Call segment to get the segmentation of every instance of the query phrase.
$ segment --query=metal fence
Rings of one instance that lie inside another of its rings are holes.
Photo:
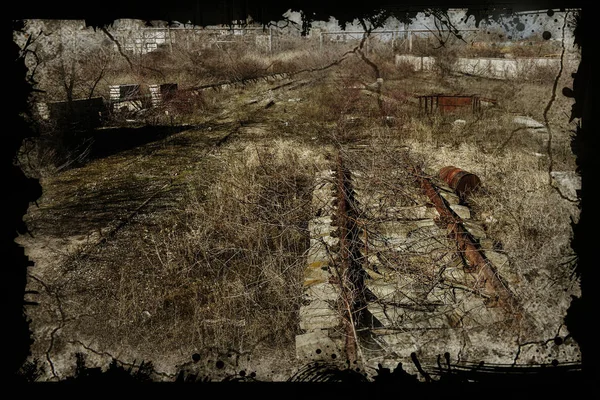
[[[436,41],[436,34],[430,30],[424,30],[420,29],[414,30],[388,30],[372,31],[365,42],[365,47],[367,52],[376,45],[389,45],[393,49],[409,53],[413,52],[414,42],[418,40],[424,40],[431,43]],[[364,38],[364,31],[341,31],[323,31],[319,33],[319,48],[322,50],[332,43],[339,43],[358,42]],[[470,30],[458,30],[462,33],[469,32],[478,32],[474,29]]]
[[[277,49],[286,38],[295,37],[300,37],[300,31],[296,29],[287,29],[270,26],[268,27],[237,27],[231,28],[207,27],[203,28],[197,27],[145,27],[137,29],[117,29],[114,33],[115,38],[120,41],[123,50],[136,54],[144,54],[161,49],[172,51],[175,44],[185,48],[198,47],[221,47],[231,43],[243,43],[261,48],[265,51],[271,52]]]

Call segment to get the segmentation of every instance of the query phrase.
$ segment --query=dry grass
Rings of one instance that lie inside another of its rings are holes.
[[[308,148],[300,149],[291,142],[278,141],[269,148],[253,145],[236,149],[221,158],[209,185],[203,180],[191,186],[185,202],[185,209],[163,220],[155,221],[157,227],[141,227],[130,233],[127,248],[119,248],[121,264],[114,259],[105,268],[101,281],[93,285],[97,289],[82,287],[78,271],[64,289],[77,293],[82,290],[87,298],[95,298],[88,306],[88,312],[99,315],[99,323],[90,325],[90,335],[103,338],[104,346],[126,345],[131,348],[151,347],[153,353],[167,354],[184,344],[201,349],[213,349],[219,352],[251,352],[257,347],[271,351],[288,351],[292,349],[298,325],[298,311],[302,297],[302,279],[309,240],[307,224],[312,211],[310,207],[313,177],[316,170],[323,167],[325,160]],[[81,272],[92,266],[84,260],[74,263]]]

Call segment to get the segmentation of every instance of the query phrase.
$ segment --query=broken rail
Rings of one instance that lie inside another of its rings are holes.
[[[479,276],[478,285],[489,298],[487,299],[489,307],[497,305],[502,307],[518,319],[522,318],[524,314],[523,308],[517,300],[515,296],[505,284],[500,279],[495,269],[488,261],[481,251],[478,245],[472,236],[463,225],[462,219],[453,212],[431,182],[423,172],[413,166],[413,173],[418,179],[422,189],[431,201],[440,215],[440,221],[447,225],[450,236],[456,241],[459,251],[463,254],[468,266],[466,270]]]
[[[335,221],[339,243],[338,259],[335,265],[337,272],[340,287],[343,312],[343,321],[345,333],[345,351],[347,359],[350,364],[357,364],[360,349],[356,332],[356,307],[358,291],[356,283],[353,278],[357,276],[353,270],[361,267],[353,256],[355,243],[354,232],[357,227],[354,219],[349,215],[353,207],[351,203],[352,191],[350,184],[350,172],[344,167],[341,154],[338,154],[336,166],[336,207]]]

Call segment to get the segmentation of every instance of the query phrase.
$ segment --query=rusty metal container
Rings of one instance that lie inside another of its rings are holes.
[[[481,185],[481,181],[476,175],[453,166],[448,166],[441,169],[439,173],[440,178],[444,181],[461,196],[467,195],[473,192]]]

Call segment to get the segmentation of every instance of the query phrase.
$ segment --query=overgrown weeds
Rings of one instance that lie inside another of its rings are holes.
[[[325,160],[308,148],[299,150],[290,142],[277,141],[271,149],[252,144],[222,158],[218,174],[212,177],[210,185],[202,184],[189,192],[184,212],[166,221],[161,221],[159,231],[145,228],[129,239],[129,249],[121,264],[114,264],[107,273],[107,279],[115,283],[89,307],[103,315],[106,325],[96,327],[105,333],[106,345],[110,346],[115,340],[135,347],[151,343],[154,350],[172,351],[183,343],[203,349],[217,349],[222,352],[235,351],[241,353],[252,351],[256,346],[279,351],[292,349],[298,325],[298,312],[302,299],[302,285],[306,251],[309,245],[307,225],[311,212],[312,179]]]

